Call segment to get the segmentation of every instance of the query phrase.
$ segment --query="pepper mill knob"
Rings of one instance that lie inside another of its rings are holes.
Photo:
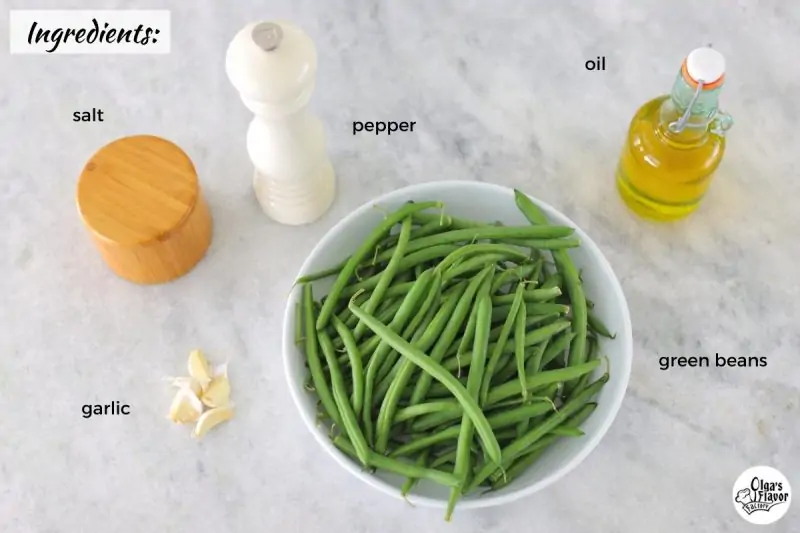
[[[247,133],[247,150],[255,168],[253,184],[257,198],[266,214],[278,222],[294,225],[310,223],[327,211],[333,200],[335,192],[335,175],[328,156],[323,124],[306,108],[315,87],[317,58],[313,42],[308,35],[296,26],[286,22],[255,22],[247,25],[237,33],[229,45],[226,56],[226,74],[247,108],[255,114]]]

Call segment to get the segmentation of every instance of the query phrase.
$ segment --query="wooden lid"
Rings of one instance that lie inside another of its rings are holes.
[[[207,207],[201,193],[194,165],[187,155],[175,144],[156,136],[142,135],[118,139],[100,149],[85,166],[80,176],[77,191],[77,202],[80,215],[109,266],[121,277],[140,283],[156,283],[170,280],[186,273],[201,259],[210,243],[211,225]]]

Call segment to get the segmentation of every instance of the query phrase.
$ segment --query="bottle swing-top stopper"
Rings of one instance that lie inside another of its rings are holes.
[[[226,56],[226,73],[245,105],[255,114],[247,133],[247,150],[255,169],[253,184],[257,198],[266,214],[278,222],[294,225],[309,223],[320,217],[331,205],[335,191],[335,179],[333,169],[328,157],[323,124],[306,108],[315,86],[316,52],[312,39],[299,28],[286,22],[259,22],[249,24],[239,31],[229,45]]]

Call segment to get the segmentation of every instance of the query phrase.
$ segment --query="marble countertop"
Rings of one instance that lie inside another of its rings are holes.
[[[441,511],[413,508],[376,492],[345,472],[321,451],[299,419],[285,383],[279,352],[283,304],[295,272],[318,239],[342,216],[379,194],[413,183],[442,179],[481,180],[522,188],[566,213],[600,244],[622,282],[633,316],[635,359],[630,388],[617,419],[602,443],[580,467],[548,490],[505,507],[457,513],[451,531],[746,532],[753,528],[736,515],[731,499],[732,482],[748,467],[767,463],[784,472],[800,491],[800,281],[798,149],[800,14],[788,1],[563,2],[537,8],[518,1],[476,2],[293,0],[189,3],[163,0],[138,5],[172,9],[173,53],[165,56],[10,56],[0,52],[0,147],[0,529],[10,532],[273,531],[443,531]],[[187,150],[198,168],[214,220],[214,242],[202,264],[182,279],[160,286],[138,287],[113,277],[91,245],[75,211],[76,176],[91,153],[116,137],[147,132],[169,138]],[[263,216],[254,197],[244,139],[250,115],[224,76],[226,44],[247,21],[272,17],[292,20],[307,30],[318,46],[319,74],[313,106],[325,123],[340,192],[332,208],[319,222],[303,227],[282,227]],[[686,222],[656,226],[633,217],[619,201],[612,178],[628,120],[640,103],[669,89],[682,57],[694,47],[710,42],[729,58],[723,105],[736,119],[725,160],[701,209]],[[171,397],[161,378],[182,371],[188,351],[197,346],[231,364],[237,419],[198,444],[163,418]],[[659,370],[658,356],[767,356],[767,368]],[[415,132],[390,136],[351,135],[352,120],[414,120]],[[80,405],[117,400],[131,404],[131,416],[81,418]],[[104,123],[74,124],[73,110],[104,108]],[[800,504],[770,531],[798,531]],[[82,1],[44,1],[38,8],[86,8]],[[605,55],[607,71],[588,72],[583,61]],[[23,0],[3,0],[2,11],[25,7]]]

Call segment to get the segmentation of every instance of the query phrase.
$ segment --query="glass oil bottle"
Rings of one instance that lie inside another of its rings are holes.
[[[725,147],[725,133],[734,124],[731,116],[719,110],[718,99],[724,82],[725,64],[723,55],[710,47],[694,49],[686,58],[674,83],[671,94],[658,97],[641,106],[631,121],[626,141],[618,167],[616,179],[619,192],[627,206],[642,217],[655,220],[667,221],[679,219],[689,215],[698,207],[723,156]]]

